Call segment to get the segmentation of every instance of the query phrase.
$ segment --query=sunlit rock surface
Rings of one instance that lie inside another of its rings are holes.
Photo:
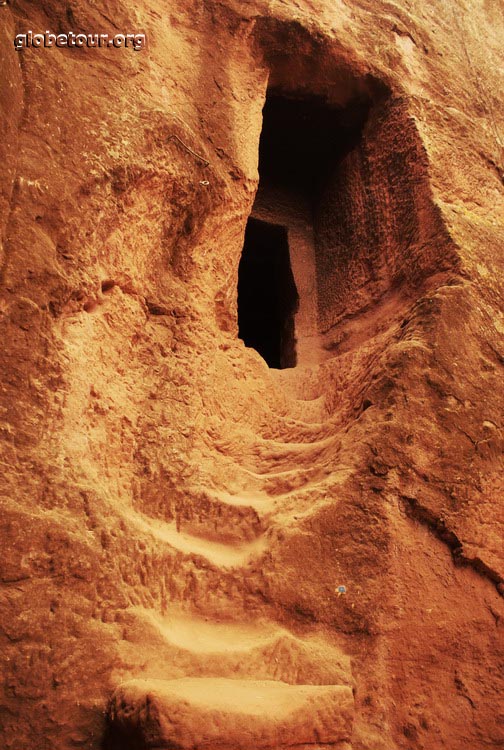
[[[502,246],[502,14],[499,2],[409,1],[397,5],[381,0],[255,0],[11,1],[0,8],[0,158],[2,530],[0,631],[3,681],[0,714],[1,747],[7,750],[143,750],[147,748],[339,748],[347,750],[484,750],[504,744],[502,432]],[[272,365],[238,337],[238,271],[249,217],[288,239],[290,262],[246,270],[247,318]],[[14,49],[14,35],[28,31],[146,33],[147,49]],[[291,296],[273,313],[266,283],[275,272]]]

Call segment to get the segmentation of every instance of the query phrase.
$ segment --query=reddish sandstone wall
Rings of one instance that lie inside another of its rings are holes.
[[[502,25],[498,3],[469,1],[464,14],[448,2],[393,7],[383,2],[209,3],[150,0],[131,6],[107,0],[96,3],[14,0],[0,9],[0,147],[2,531],[0,637],[3,666],[0,725],[2,747],[11,750],[99,749],[126,715],[140,715],[150,690],[165,712],[167,690],[123,686],[108,710],[113,692],[130,680],[235,679],[343,689],[328,692],[330,708],[343,695],[336,723],[321,710],[322,737],[355,750],[498,747],[503,741],[502,709],[502,361],[502,203],[499,78]],[[279,82],[323,94],[338,80],[338,91],[352,92],[356,81],[381,80],[397,103],[369,122],[362,148],[334,178],[352,198],[343,208],[328,195],[320,218],[330,266],[321,266],[321,325],[332,329],[322,366],[275,373],[236,337],[236,279],[245,226],[257,185],[257,158],[262,106],[271,69]],[[143,30],[149,38],[148,50],[13,50],[15,32],[68,28],[86,31]],[[374,217],[378,243],[368,241],[375,229],[341,238],[330,220],[356,214]],[[318,745],[310,714],[301,710],[295,741]],[[231,738],[245,745],[258,727],[239,723]],[[286,728],[273,717],[263,736],[285,736]],[[225,733],[237,717],[218,714]],[[287,69],[295,51],[300,66]]]
[[[459,259],[454,243],[450,239],[437,208],[433,203],[429,182],[427,157],[417,130],[404,101],[391,102],[388,98],[372,109],[359,145],[348,154],[332,175],[316,210],[315,237],[318,274],[319,318],[321,329],[326,332],[343,318],[353,316],[375,304],[388,293],[420,296],[429,277],[458,269]]]

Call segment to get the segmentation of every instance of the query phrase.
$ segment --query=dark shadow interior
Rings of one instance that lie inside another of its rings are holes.
[[[263,126],[260,140],[259,161],[260,189],[266,187],[305,194],[313,203],[326,179],[337,164],[359,141],[369,108],[369,99],[356,99],[343,108],[331,107],[320,97],[297,99],[270,92],[267,96],[263,112]]]
[[[290,261],[287,231],[285,227],[250,218],[246,230],[244,247],[239,265],[238,282],[238,316],[239,336],[248,347],[253,347],[265,360],[271,368],[280,368],[294,367],[296,363],[294,324],[294,317],[298,304],[298,296],[292,272]]]
[[[287,206],[291,213],[301,206],[315,218],[323,195],[346,154],[358,145],[369,112],[370,102],[369,98],[357,97],[343,107],[330,106],[323,97],[296,97],[269,90],[263,110],[263,124],[259,147],[259,183],[256,206],[274,217],[278,205],[281,213]],[[239,335],[247,346],[255,348],[272,368],[294,367],[296,363],[294,316],[299,301],[291,268],[286,226],[250,218],[247,225],[244,248],[239,268],[238,301]]]

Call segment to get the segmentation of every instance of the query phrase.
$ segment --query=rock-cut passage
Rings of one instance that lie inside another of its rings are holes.
[[[291,267],[287,231],[285,227],[256,219],[250,217],[246,230],[244,247],[239,267],[238,290],[238,314],[239,336],[247,346],[256,349],[271,368],[282,368],[295,367],[296,357],[294,327],[294,316],[298,306],[298,296]]]
[[[259,149],[259,183],[251,217],[248,222],[239,273],[238,294],[238,312],[239,334],[247,346],[255,348],[272,368],[284,368],[318,363],[325,358],[321,347],[318,287],[320,283],[318,267],[324,265],[331,267],[332,247],[329,239],[321,251],[318,218],[327,188],[346,156],[360,143],[369,108],[369,101],[364,97],[355,97],[344,106],[328,103],[324,97],[287,95],[278,90],[267,91]],[[355,232],[355,216],[340,211],[339,220],[345,223],[345,231],[352,237]],[[336,200],[346,205],[352,201],[352,190],[345,184],[340,184]]]

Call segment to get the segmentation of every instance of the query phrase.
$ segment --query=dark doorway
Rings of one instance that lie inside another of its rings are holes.
[[[347,157],[359,146],[370,107],[370,99],[364,95],[354,97],[343,106],[332,104],[323,96],[298,96],[275,89],[267,91],[259,147],[259,183],[251,218],[247,224],[244,247],[239,268],[238,299],[238,334],[247,346],[255,348],[272,368],[290,368],[312,356],[318,345],[318,322],[327,299],[333,299],[334,291],[342,285],[336,274],[339,269],[334,247],[327,238],[339,249],[341,234],[350,248],[359,230],[347,206],[353,206],[353,191],[358,188],[346,179]],[[304,274],[297,279],[303,296],[295,331],[293,319],[300,303],[290,264],[291,253],[296,262],[296,271]],[[340,217],[346,212],[342,226],[335,226],[327,206],[333,193],[337,202],[330,210]],[[363,216],[358,224],[371,223],[372,217]],[[332,274],[329,285],[324,274]],[[366,183],[364,173],[358,185]],[[298,340],[299,356],[296,350],[296,333]],[[316,293],[321,287],[324,294]]]
[[[244,246],[239,266],[238,281],[238,316],[239,336],[248,347],[253,347],[265,360],[269,367],[282,369],[296,366],[294,323],[294,315],[298,306],[298,295],[291,267],[287,231],[285,227],[249,217],[246,230]]]
[[[268,91],[263,112],[263,125],[260,139],[259,160],[260,188],[267,187],[304,194],[312,204],[317,201],[320,190],[328,176],[348,151],[355,147],[360,139],[362,129],[368,113],[369,103],[366,99],[356,99],[344,107],[330,107],[321,97],[291,98]]]

